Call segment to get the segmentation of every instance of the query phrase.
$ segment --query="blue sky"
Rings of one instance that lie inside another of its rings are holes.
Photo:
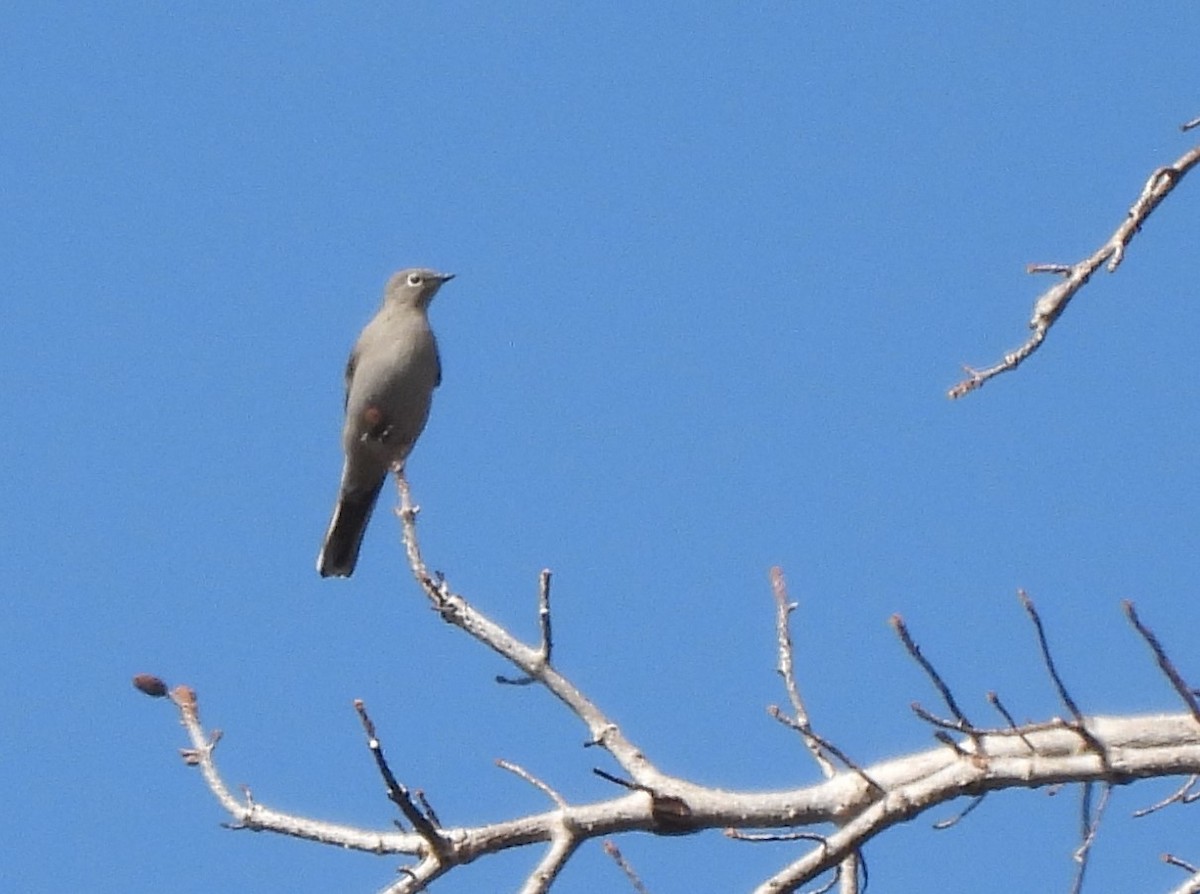
[[[431,615],[407,573],[387,491],[351,581],[320,580],[312,567],[337,486],[342,363],[393,269],[420,263],[458,273],[432,306],[446,377],[409,468],[427,560],[482,609],[533,638],[537,570],[555,569],[557,663],[665,770],[726,788],[798,786],[818,776],[796,741],[763,712],[778,700],[767,567],[782,563],[796,600],[797,665],[817,728],[864,764],[932,744],[906,705],[935,699],[885,624],[898,611],[977,717],[991,688],[1022,718],[1059,713],[1014,593],[1023,586],[1036,598],[1075,698],[1091,713],[1178,709],[1118,610],[1128,597],[1198,683],[1185,651],[1197,622],[1197,465],[1195,252],[1200,184],[1186,181],[1150,220],[1117,276],[1098,275],[1028,366],[956,404],[943,397],[964,363],[987,364],[1021,341],[1033,299],[1049,282],[1022,273],[1027,262],[1074,262],[1116,227],[1148,174],[1193,144],[1176,126],[1200,113],[1199,6],[1109,4],[500,4],[440,2],[353,6],[24,3],[0,11],[0,127],[3,455],[0,803],[10,844],[0,875],[9,891],[374,891],[391,880],[396,862],[220,828],[224,815],[175,751],[185,740],[169,706],[136,695],[128,677],[144,670],[196,686],[226,776],[271,806],[379,828],[392,820],[350,703],[365,698],[402,780],[425,790],[447,824],[474,824],[545,808],[543,796],[491,764],[509,758],[578,801],[610,796],[579,723],[542,691],[497,688],[503,664]],[[932,833],[928,817],[891,831],[866,851],[877,890],[1027,890],[1066,890],[1077,840],[1077,792],[996,794],[954,830]],[[1127,815],[1168,791],[1150,783],[1118,791],[1092,858],[1093,890],[1169,890],[1182,876],[1156,859],[1165,850],[1196,860],[1196,813],[1179,808],[1134,823]],[[703,837],[618,840],[653,892],[746,890],[796,853]],[[513,890],[539,855],[529,849],[482,861],[437,884],[441,891]],[[574,859],[556,891],[629,890],[594,844]]]

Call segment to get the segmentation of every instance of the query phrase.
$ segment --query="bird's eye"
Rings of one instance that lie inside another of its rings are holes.
[[[418,273],[411,273],[408,277],[407,281],[410,286],[418,286],[422,284],[424,278]]]

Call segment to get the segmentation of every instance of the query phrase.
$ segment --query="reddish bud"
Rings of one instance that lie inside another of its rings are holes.
[[[134,687],[146,695],[157,698],[166,696],[167,692],[167,687],[163,680],[156,676],[149,674],[138,674],[131,679]]]

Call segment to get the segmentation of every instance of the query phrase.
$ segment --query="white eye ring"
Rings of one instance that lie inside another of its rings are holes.
[[[421,285],[423,281],[421,274],[417,273],[410,273],[407,279],[408,284],[415,287]]]

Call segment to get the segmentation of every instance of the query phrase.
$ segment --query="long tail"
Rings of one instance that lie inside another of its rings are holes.
[[[385,480],[383,476],[372,488],[341,493],[317,561],[317,569],[322,577],[349,577],[355,569],[363,537],[374,507]]]

